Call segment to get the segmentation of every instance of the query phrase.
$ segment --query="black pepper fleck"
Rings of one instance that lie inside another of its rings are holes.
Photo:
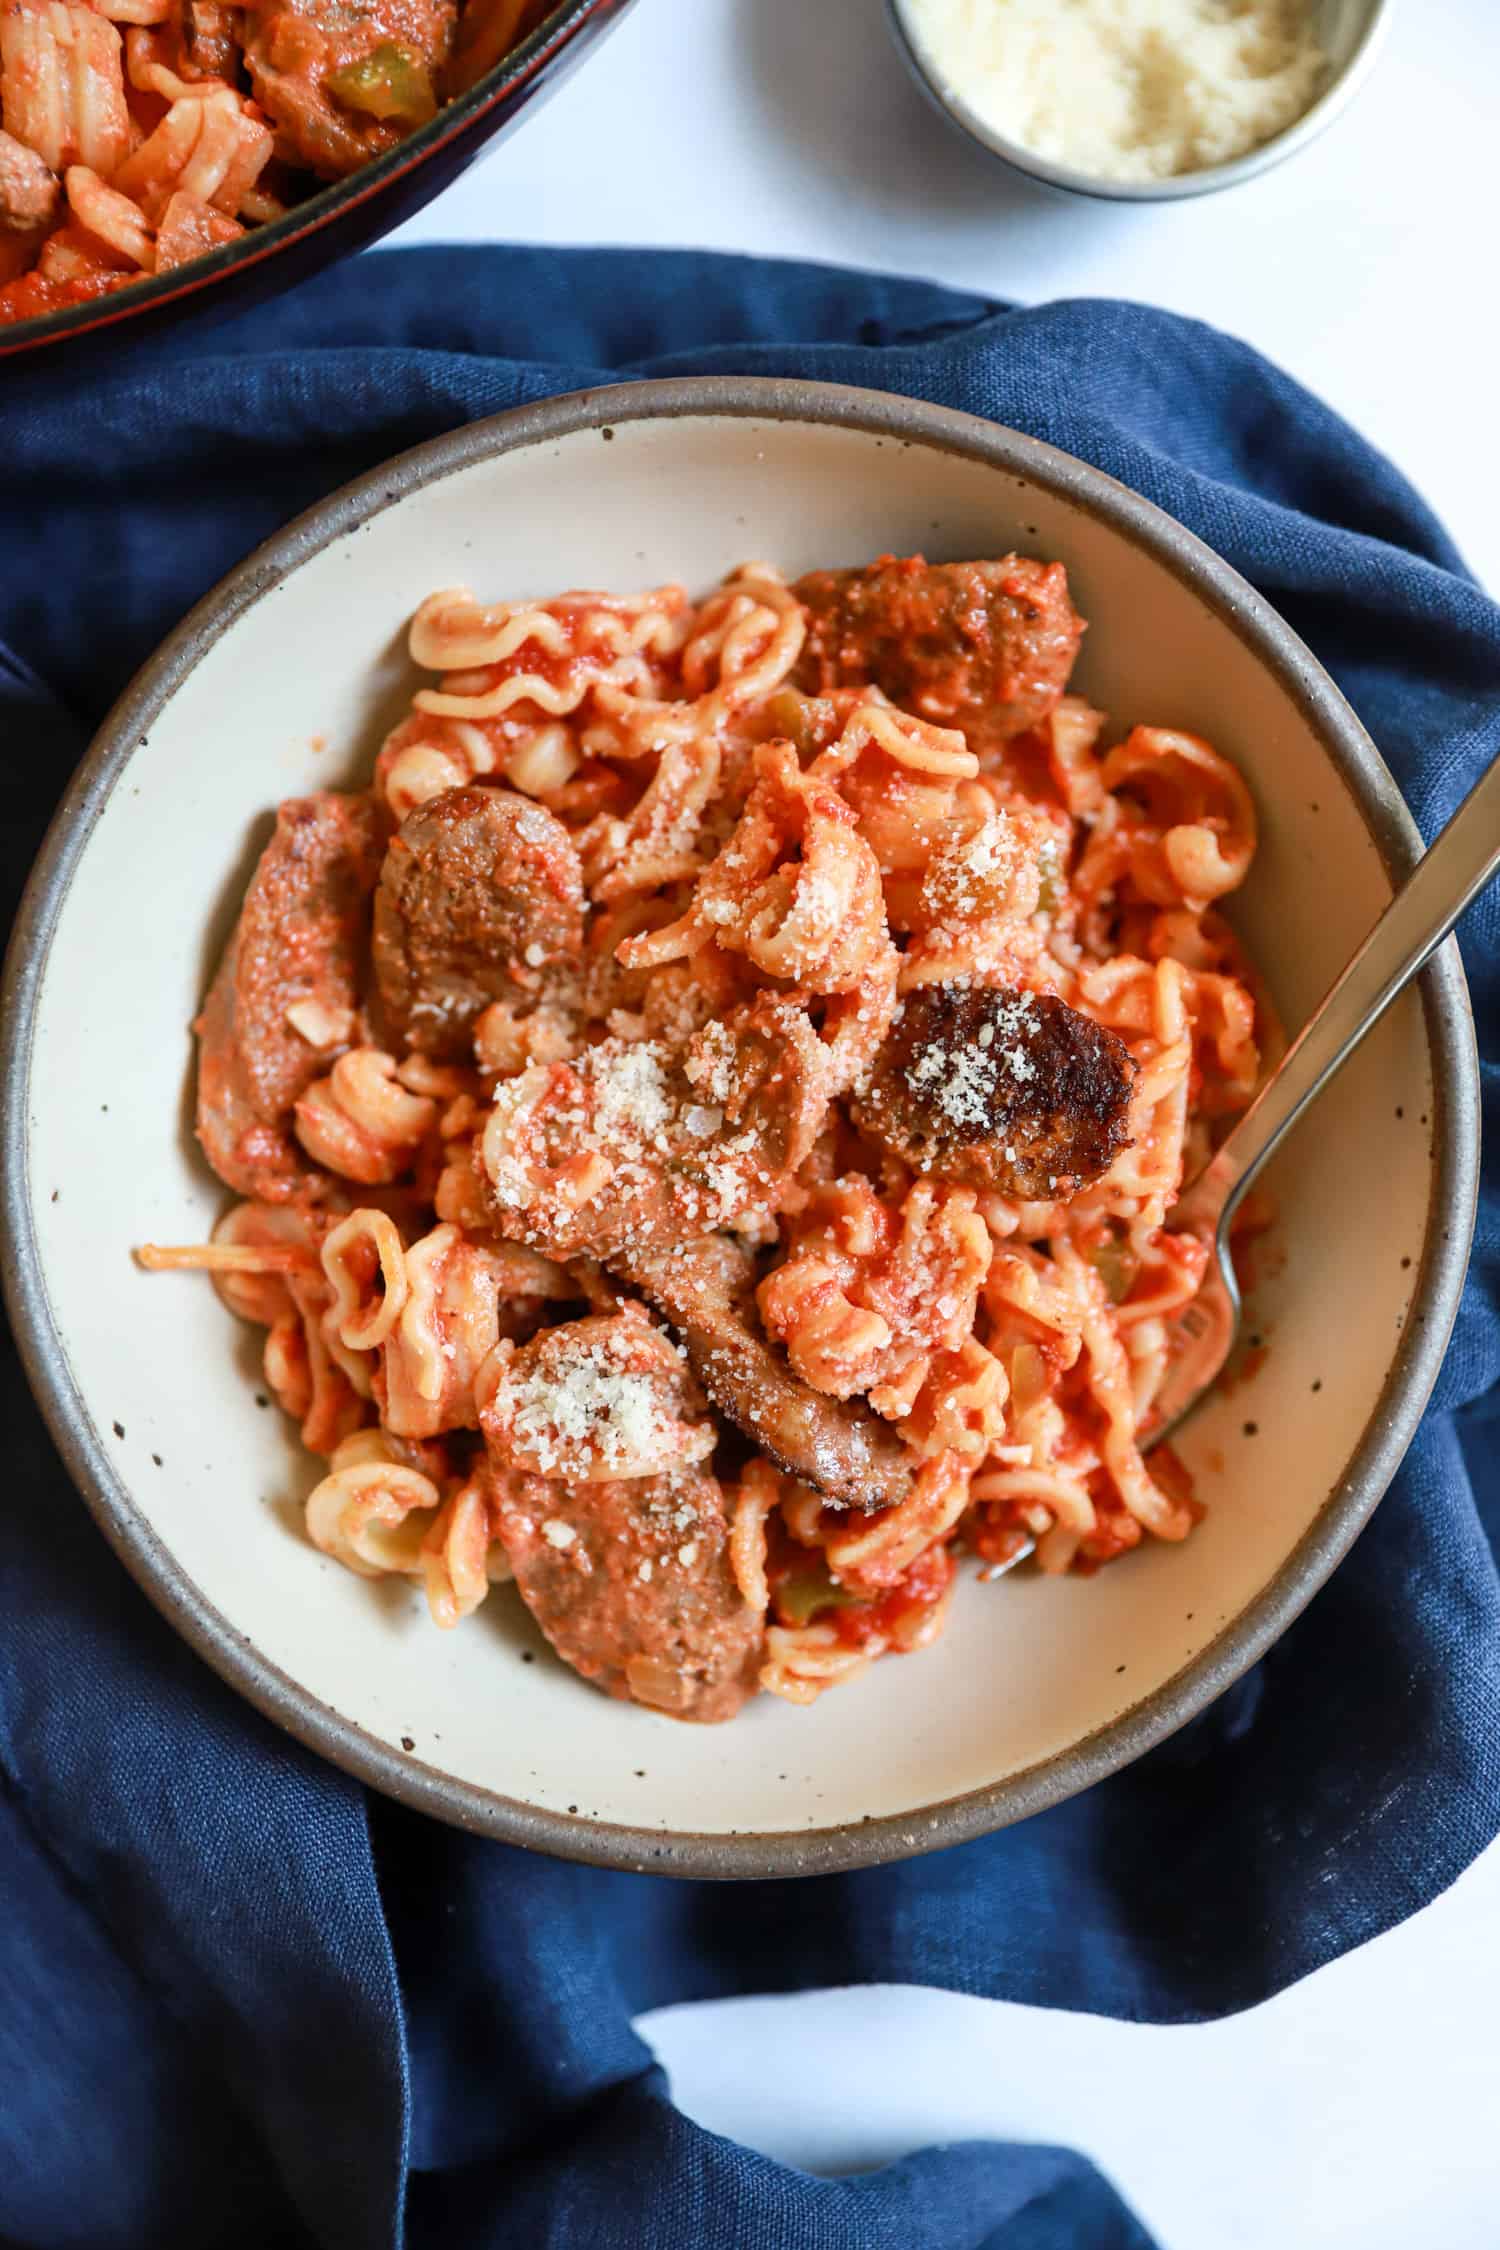
[[[606,426],[601,429],[601,436],[606,442],[613,440],[616,431],[611,427]]]
[[[1399,1120],[1404,1118],[1404,1108],[1398,1104],[1395,1110],[1395,1117]]]
[[[152,1463],[159,1468],[163,1466],[163,1462],[162,1457],[154,1452],[151,1456]]]
[[[1126,1665],[1122,1663],[1117,1665],[1115,1669],[1117,1675],[1125,1673]]]
[[[116,1437],[120,1439],[124,1439],[126,1434],[123,1424],[116,1419],[112,1424],[112,1428]]]
[[[1412,1264],[1412,1260],[1410,1256],[1403,1256],[1400,1262],[1401,1270],[1409,1270]]]
[[[1311,1390],[1315,1393],[1320,1392],[1322,1388],[1322,1378],[1314,1380],[1311,1385]]]
[[[51,1193],[50,1200],[54,1205],[60,1200],[60,1190],[54,1189]]]
[[[576,1815],[579,1809],[577,1803],[569,1805],[567,1809],[570,1814]]]
[[[646,1778],[646,1769],[634,1769],[635,1778]]]
[[[255,1403],[258,1408],[265,1409],[269,1407],[269,1399],[264,1393],[258,1392],[255,1395]]]
[[[534,1662],[534,1652],[527,1650],[521,1650],[521,1662],[529,1664]]]
[[[414,1738],[408,1735],[404,1735],[400,1738],[402,1749],[407,1752],[411,1752],[415,1747]]]
[[[1257,1422],[1251,1420],[1245,1422],[1243,1426],[1243,1434],[1248,1437],[1257,1436],[1259,1426]]]

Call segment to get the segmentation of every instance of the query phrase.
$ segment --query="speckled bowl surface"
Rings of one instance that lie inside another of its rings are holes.
[[[257,1405],[256,1343],[196,1277],[148,1276],[130,1258],[137,1241],[201,1239],[225,1201],[190,1138],[191,1019],[277,798],[367,778],[375,745],[412,685],[403,626],[426,591],[465,578],[488,597],[680,578],[701,589],[748,555],[792,570],[918,548],[935,557],[1025,552],[1064,560],[1089,627],[1078,684],[1121,725],[1140,718],[1202,730],[1245,769],[1261,810],[1263,845],[1235,916],[1292,1027],[1307,1014],[1417,853],[1415,831],[1373,746],[1307,650],[1243,582],[1170,520],[1096,471],[1017,434],[919,403],[816,385],[727,379],[626,386],[530,407],[439,439],[341,492],[256,553],[187,617],[108,718],[51,831],[15,934],[4,994],[6,1281],[29,1373],[85,1500],[149,1595],[213,1666],[300,1738],[380,1789],[488,1834],[584,1859],[700,1875],[781,1874],[854,1866],[957,1842],[1048,1805],[1123,1764],[1196,1713],[1255,1660],[1312,1595],[1374,1508],[1417,1424],[1461,1290],[1478,1163],[1476,1070],[1462,974],[1450,944],[1295,1134],[1272,1179],[1281,1215],[1261,1257],[1249,1325],[1267,1344],[1256,1372],[1201,1413],[1183,1442],[1209,1513],[1183,1548],[1146,1547],[1094,1580],[962,1583],[942,1642],[801,1709],[761,1696],[727,1729],[694,1729],[596,1694],[551,1657],[510,1588],[452,1633],[437,1632],[409,1583],[359,1581],[306,1543],[299,1506],[316,1475],[279,1414]]]

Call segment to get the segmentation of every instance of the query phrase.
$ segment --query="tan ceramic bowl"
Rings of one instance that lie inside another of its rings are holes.
[[[1265,1650],[1331,1571],[1390,1481],[1433,1381],[1461,1287],[1475,1192],[1478,1099],[1471,1027],[1456,953],[1448,946],[1296,1135],[1274,1180],[1282,1217],[1250,1321],[1270,1345],[1253,1379],[1204,1411],[1184,1442],[1210,1513],[1185,1548],[1141,1551],[1094,1581],[963,1584],[944,1640],[802,1710],[763,1696],[727,1729],[695,1729],[598,1695],[551,1658],[510,1589],[444,1636],[407,1583],[357,1581],[305,1542],[298,1507],[314,1476],[279,1415],[256,1407],[255,1343],[198,1280],[140,1273],[132,1244],[202,1237],[224,1201],[189,1137],[190,1022],[275,799],[368,776],[375,743],[410,688],[402,628],[422,594],[462,578],[491,596],[681,577],[700,589],[751,555],[796,571],[897,549],[953,557],[1020,549],[1065,561],[1090,628],[1080,685],[1115,716],[1199,728],[1244,768],[1263,815],[1264,844],[1237,918],[1292,1026],[1316,1001],[1419,848],[1376,750],[1306,649],[1244,583],[1169,519],[1092,469],[1014,433],[927,406],[851,390],[735,379],[626,386],[523,409],[427,445],[337,495],[251,557],[188,617],[111,713],[57,818],[20,917],[6,987],[8,1281],[23,1352],[56,1438],[102,1528],[158,1606],[217,1670],[302,1740],[390,1795],[500,1838],[608,1864],[702,1875],[776,1875],[853,1866],[956,1843],[1050,1804],[1117,1768],[1197,1713]]]

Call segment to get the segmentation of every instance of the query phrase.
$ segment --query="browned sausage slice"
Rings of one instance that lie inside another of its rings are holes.
[[[497,1526],[522,1597],[559,1656],[606,1693],[648,1705],[679,1719],[713,1723],[731,1718],[757,1686],[764,1620],[743,1601],[731,1569],[723,1494],[713,1476],[691,1471],[676,1476],[574,1484],[539,1478],[505,1481]]]
[[[801,689],[818,695],[843,687],[876,686],[897,704],[934,723],[975,729],[989,742],[1001,742],[1038,724],[1062,697],[1085,625],[1072,608],[1064,566],[1012,555],[997,561],[930,565],[921,558],[883,558],[861,570],[814,571],[793,588],[807,611],[808,635],[792,680]]]
[[[372,798],[327,792],[281,804],[274,833],[252,877],[237,925],[194,1028],[199,1038],[197,1133],[208,1160],[225,1183],[248,1198],[284,1202],[307,1180],[307,1161],[288,1131],[293,1103],[327,1064],[329,1052],[354,1036],[367,905],[380,865],[380,819]]]
[[[1047,1198],[1072,1192],[1103,1174],[1128,1139],[1128,1110],[1137,1067],[1122,1040],[1053,995],[937,984],[910,993],[853,1108],[861,1129],[918,1171],[1012,1197]]]
[[[726,1237],[711,1237],[675,1250],[630,1255],[614,1261],[615,1270],[641,1290],[678,1332],[693,1370],[712,1402],[780,1468],[818,1490],[831,1502],[870,1512],[897,1502],[907,1496],[913,1476],[913,1458],[894,1432],[865,1406],[824,1396],[803,1381],[764,1334],[753,1303],[753,1270],[748,1256]]]
[[[184,0],[182,11],[182,40],[189,68],[185,75],[202,79],[220,79],[233,84],[238,58],[235,30],[237,19],[231,7],[220,0]]]
[[[405,821],[388,848],[374,907],[374,962],[380,994],[393,1042],[450,1060],[468,1056],[474,1020],[492,1001],[535,991],[539,973],[581,956],[584,886],[578,854],[564,825],[542,806],[509,791],[470,785],[446,791],[420,804]]]
[[[42,157],[11,134],[0,129],[0,234],[27,234],[55,223],[61,200],[61,184]]]

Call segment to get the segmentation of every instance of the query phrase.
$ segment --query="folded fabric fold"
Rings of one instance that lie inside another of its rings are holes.
[[[942,1855],[856,1876],[712,1889],[570,1866],[476,1840],[375,1800],[274,1731],[193,1658],[125,1577],[66,1480],[8,1352],[0,1395],[13,1450],[0,1557],[0,2232],[18,2244],[540,2244],[731,2246],[1145,2246],[1147,2236],[1096,2171],[1064,2150],[954,2145],[848,2181],[816,2181],[709,2135],[676,2114],[630,2019],[644,2008],[697,1997],[860,1981],[907,1982],[1174,2024],[1245,2008],[1427,1904],[1500,1829],[1500,1589],[1493,1542],[1500,1531],[1500,1157],[1500,903],[1489,897],[1464,928],[1491,1138],[1472,1275],[1433,1406],[1371,1529],[1262,1666],[1190,1727],[1116,1779],[1016,1829]],[[1184,521],[1265,592],[1335,674],[1430,835],[1500,745],[1500,615],[1401,476],[1329,411],[1243,345],[1189,321],[1111,301],[1015,310],[916,282],[702,255],[499,250],[391,252],[351,264],[277,306],[71,376],[44,366],[0,384],[8,457],[0,504],[0,884],[12,901],[73,758],[136,664],[221,573],[296,511],[392,453],[473,417],[608,379],[675,372],[790,374],[908,392],[1021,427],[1098,464]]]

